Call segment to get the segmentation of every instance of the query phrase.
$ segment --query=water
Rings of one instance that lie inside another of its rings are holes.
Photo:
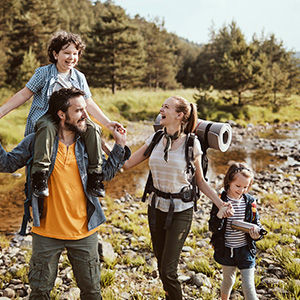
[[[280,159],[272,155],[271,149],[257,149],[253,142],[243,142],[234,147],[231,146],[228,151],[224,153],[212,149],[208,149],[209,168],[207,176],[209,180],[213,180],[218,174],[225,174],[228,167],[228,163],[232,160],[237,161],[245,161],[253,170],[258,172],[265,170],[266,166],[270,164],[277,166],[284,165],[292,162],[292,158],[285,160]],[[23,212],[23,205],[24,195],[23,191],[25,179],[24,170],[21,170],[22,177],[18,178],[14,177],[10,174],[0,174],[0,232],[4,232],[10,234],[18,231],[21,223]],[[119,198],[128,193],[133,196],[137,195],[141,196],[148,172],[147,160],[141,164],[132,169],[117,174],[115,178],[109,182],[105,183],[106,194],[113,198]],[[265,131],[259,134],[258,138],[267,138],[276,141],[276,144],[288,145],[292,146],[299,143],[300,137],[300,128],[292,130],[273,130]],[[136,147],[131,150],[136,151],[138,147]]]

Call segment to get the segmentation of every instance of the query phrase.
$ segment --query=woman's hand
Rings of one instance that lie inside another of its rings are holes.
[[[219,209],[218,214],[217,212],[217,217],[220,219],[229,217],[234,215],[234,209],[232,207],[231,203],[223,202],[223,203]]]

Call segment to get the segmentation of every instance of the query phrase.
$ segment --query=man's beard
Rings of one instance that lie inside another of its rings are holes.
[[[68,122],[70,119],[68,115],[69,114],[66,114],[66,118],[65,125],[66,129],[67,129],[80,135],[85,132],[86,132],[87,128],[86,122],[84,127],[80,127]],[[78,120],[78,122],[79,122],[83,120],[85,120],[85,118]]]

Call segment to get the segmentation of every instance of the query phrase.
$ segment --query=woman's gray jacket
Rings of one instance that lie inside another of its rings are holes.
[[[75,154],[80,175],[84,191],[88,201],[87,204],[88,230],[92,230],[104,222],[106,219],[102,209],[98,198],[91,195],[87,190],[87,176],[88,158],[85,146],[80,136],[76,136]],[[0,143],[0,172],[11,173],[27,165],[27,163],[33,155],[35,133],[32,133],[25,137],[12,151],[7,153]],[[103,173],[103,180],[107,181],[111,180],[129,157],[130,157],[131,153],[130,149],[126,145],[124,149],[120,145],[115,144],[108,158],[107,159],[103,158],[103,163],[102,167]],[[38,202],[36,198],[32,197],[33,226],[40,226],[40,222],[38,210]],[[58,137],[57,135],[54,144],[49,175],[50,176],[53,170],[55,163],[58,147]]]

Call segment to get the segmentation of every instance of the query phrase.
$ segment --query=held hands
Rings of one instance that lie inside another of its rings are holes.
[[[127,132],[125,128],[121,127],[121,128],[116,126],[113,130],[113,136],[117,144],[118,144],[122,147],[124,148],[126,143],[126,136]]]
[[[234,215],[234,210],[231,204],[232,203],[223,202],[222,206],[219,209],[218,214],[217,212],[217,217],[220,219],[229,217]]]
[[[252,227],[249,231],[249,233],[252,239],[257,240],[260,236],[260,235],[259,231],[257,227]]]
[[[114,132],[115,128],[117,128],[125,133],[126,133],[126,129],[119,123],[115,121],[110,121],[106,127],[111,131]]]

